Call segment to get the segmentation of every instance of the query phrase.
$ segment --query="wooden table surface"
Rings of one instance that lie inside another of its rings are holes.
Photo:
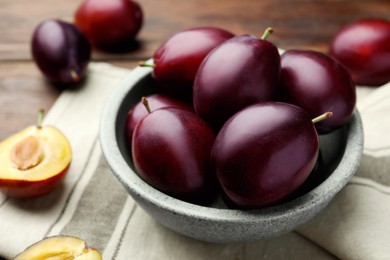
[[[386,0],[269,0],[225,0],[221,1],[211,0],[166,0],[162,1],[152,0],[138,0],[144,11],[144,25],[138,37],[140,44],[139,48],[130,52],[120,54],[106,53],[94,49],[92,61],[104,61],[119,66],[129,68],[136,66],[137,62],[149,58],[157,47],[166,39],[180,30],[197,26],[218,26],[229,30],[237,34],[250,33],[260,35],[264,28],[269,26],[273,27],[275,32],[269,39],[279,47],[286,49],[299,48],[313,49],[326,52],[331,39],[339,28],[345,24],[361,18],[372,17],[390,18],[390,1]],[[0,140],[25,127],[36,122],[36,114],[39,108],[49,109],[60,93],[44,79],[31,57],[30,50],[30,41],[33,30],[41,21],[50,18],[72,19],[74,12],[83,0],[68,0],[64,1],[50,0],[0,0]]]

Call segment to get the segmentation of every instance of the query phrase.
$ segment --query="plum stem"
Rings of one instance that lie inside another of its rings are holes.
[[[319,116],[312,119],[312,121],[314,124],[319,122],[332,116],[334,114],[331,112],[327,112],[323,114],[322,114]]]
[[[140,61],[138,64],[139,66],[144,67],[149,67],[154,68],[155,66],[155,64],[151,62],[144,61]]]
[[[273,33],[273,29],[270,27],[268,27],[263,33],[261,37],[262,40],[266,40],[267,39],[269,35]]]
[[[69,74],[71,78],[74,82],[78,82],[80,80],[80,76],[79,75],[76,71],[77,70],[71,69],[69,70]]]
[[[151,113],[151,109],[150,108],[149,103],[146,97],[142,97],[141,100],[142,103],[145,107],[148,113]]]
[[[42,128],[42,124],[44,116],[44,109],[39,109],[38,114],[37,124],[37,128],[40,128],[38,129]]]

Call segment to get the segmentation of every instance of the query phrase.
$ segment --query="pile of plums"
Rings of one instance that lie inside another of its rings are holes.
[[[319,134],[328,134],[348,123],[354,112],[356,100],[355,82],[346,66],[336,59],[341,53],[346,55],[340,46],[349,45],[348,28],[335,37],[331,55],[309,50],[288,50],[282,53],[268,39],[273,29],[267,28],[261,37],[250,35],[236,35],[223,29],[214,27],[198,27],[179,32],[171,37],[156,50],[152,59],[140,65],[153,67],[152,77],[162,91],[143,98],[128,113],[126,125],[126,135],[136,171],[141,178],[155,188],[173,197],[193,203],[207,204],[219,193],[229,207],[248,209],[260,208],[274,205],[288,199],[308,177],[315,167],[319,152]],[[344,60],[353,62],[362,51],[357,42],[366,42],[365,47],[378,55],[390,55],[389,45],[382,44],[377,48],[378,41],[390,42],[389,30],[383,30],[381,40],[371,40],[354,37],[353,46],[357,46]],[[370,68],[381,74],[384,70],[379,64]],[[375,23],[363,22],[364,26],[379,26]],[[389,59],[381,60],[389,70]],[[374,63],[379,61],[373,57]]]
[[[74,23],[64,21],[56,19],[47,19],[40,23],[35,29],[32,36],[31,45],[32,56],[38,67],[48,80],[55,84],[65,88],[73,86],[81,81],[86,76],[88,64],[91,58],[92,47],[107,50],[123,49],[125,45],[131,45],[140,30],[143,23],[143,13],[139,4],[131,0],[110,0],[106,1],[94,0],[85,0],[77,9],[74,16]]]

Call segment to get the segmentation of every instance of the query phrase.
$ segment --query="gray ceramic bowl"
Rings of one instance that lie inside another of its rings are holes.
[[[311,219],[325,207],[330,201],[346,184],[354,174],[359,164],[363,147],[363,132],[359,114],[357,110],[348,125],[331,134],[320,137],[321,147],[321,162],[318,166],[320,174],[311,178],[294,198],[276,206],[258,210],[239,210],[227,209],[220,200],[208,207],[191,204],[166,195],[150,186],[137,176],[134,170],[130,157],[130,153],[125,141],[125,119],[130,108],[139,101],[142,96],[157,92],[157,88],[151,77],[151,69],[138,67],[133,70],[115,89],[107,101],[102,114],[100,130],[100,138],[103,152],[114,174],[138,204],[156,220],[165,226],[177,232],[196,239],[212,242],[219,242],[223,243],[248,241],[274,237],[292,230]]]

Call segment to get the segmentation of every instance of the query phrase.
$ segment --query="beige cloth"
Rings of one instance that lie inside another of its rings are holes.
[[[103,63],[91,63],[89,71],[89,78],[80,90],[67,91],[63,93],[45,118],[45,124],[53,124],[62,130],[70,140],[73,150],[73,161],[63,187],[44,197],[31,200],[16,200],[0,195],[0,256],[10,259],[25,248],[47,236],[62,234],[81,237],[102,252],[104,259],[163,259],[303,259],[390,259],[390,175],[388,171],[390,164],[390,139],[387,135],[390,127],[390,84],[376,89],[359,88],[358,107],[361,113],[365,130],[365,148],[361,165],[355,177],[317,217],[295,231],[276,238],[248,243],[221,245],[197,241],[175,233],[157,223],[137,205],[111,173],[100,149],[98,138],[98,129],[101,109],[107,97],[122,77],[129,71]]]

